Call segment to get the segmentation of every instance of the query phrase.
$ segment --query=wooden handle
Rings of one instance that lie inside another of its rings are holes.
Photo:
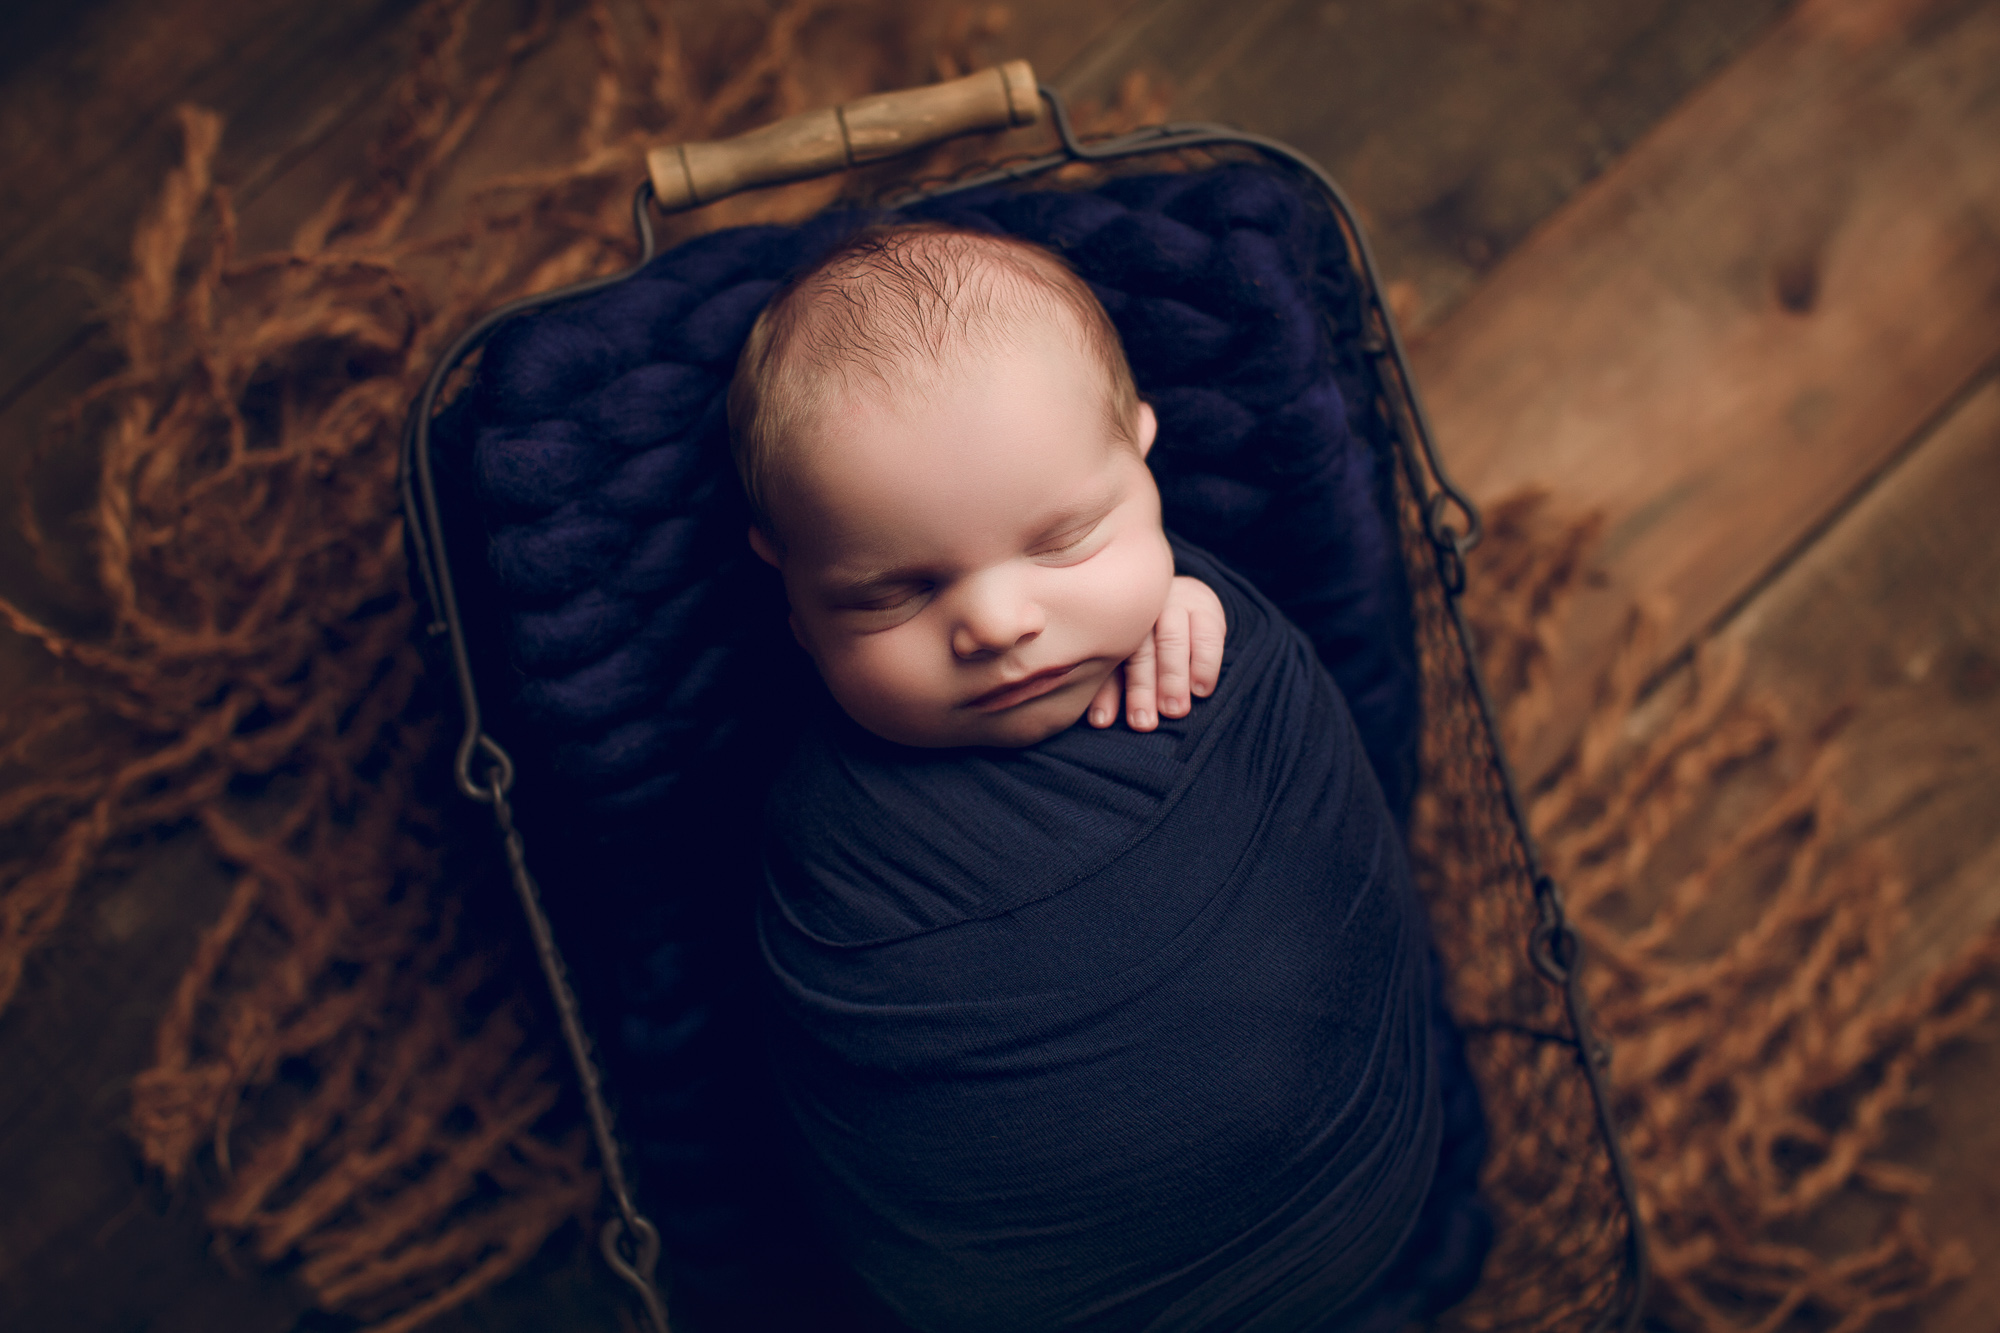
[[[725,140],[667,146],[648,152],[648,168],[659,207],[670,211],[707,203],[744,189],[807,178],[914,151],[960,135],[1030,125],[1040,121],[1041,107],[1034,73],[1026,61],[1017,60],[945,83],[862,98],[835,108],[802,114]]]

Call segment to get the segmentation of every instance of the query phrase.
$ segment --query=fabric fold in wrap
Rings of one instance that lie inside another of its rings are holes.
[[[780,996],[777,1066],[825,1213],[860,1275],[916,1329],[967,1333],[1025,1330],[1285,1330],[1372,1324],[1375,1287],[1425,1208],[1442,1134],[1426,936],[1398,836],[1340,696],[1307,642],[1253,587],[1201,552],[1176,541],[1178,567],[1217,590],[1230,622],[1217,692],[1150,734],[1076,726],[1030,749],[909,750],[870,737],[827,704],[771,795],[760,938]]]

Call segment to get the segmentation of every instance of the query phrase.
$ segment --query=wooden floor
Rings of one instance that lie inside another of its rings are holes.
[[[1406,326],[1447,464],[1481,501],[1540,486],[1562,512],[1605,515],[1605,579],[1579,602],[1554,716],[1576,718],[1631,606],[1666,607],[1654,664],[1667,680],[1705,646],[1742,645],[1752,678],[1805,716],[1845,719],[1839,784],[1864,828],[1894,849],[1912,883],[1913,926],[1898,942],[1888,990],[1905,985],[2000,918],[2000,439],[2000,0],[1018,0],[995,53],[1024,54],[1071,96],[1106,96],[1134,68],[1166,79],[1177,117],[1228,121],[1287,140],[1328,166],[1361,206]],[[134,214],[176,156],[171,108],[194,100],[229,117],[220,175],[234,187],[249,247],[281,238],[357,160],[382,90],[407,52],[413,1],[15,0],[0,19],[0,489],[11,517],[13,474],[53,409],[111,365],[91,314],[122,269]],[[8,1330],[281,1330],[306,1326],[303,1297],[279,1277],[236,1271],[210,1253],[193,1197],[173,1197],[139,1171],[120,1124],[157,1015],[221,889],[170,839],[86,892],[0,1022],[0,1320]],[[1912,1162],[1937,1172],[1926,1219],[1991,1259],[2000,1237],[2000,1035],[1990,1034],[1935,1068],[1929,1105],[1897,1130]],[[589,1258],[568,1235],[534,1268],[439,1327],[524,1328],[610,1319]],[[11,519],[0,529],[0,593],[83,624],[89,608],[31,566]],[[1905,1324],[1935,1329],[1995,1329],[2000,1267],[1990,1263]],[[88,459],[55,459],[37,499],[48,513],[75,507],[89,481]],[[1521,758],[1531,777],[1571,738],[1558,724]],[[26,657],[0,643],[0,681],[18,678]],[[518,6],[493,0],[481,21],[506,28]]]

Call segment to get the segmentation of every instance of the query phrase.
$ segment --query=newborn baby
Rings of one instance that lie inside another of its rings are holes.
[[[912,1327],[944,1333],[1013,1330],[1391,1329],[1431,1309],[1412,1235],[1442,1204],[1432,1189],[1442,1133],[1425,937],[1397,835],[1339,694],[1301,634],[1241,577],[1162,531],[1160,497],[1144,461],[1157,433],[1109,320],[1082,281],[1053,255],[1008,238],[922,227],[864,232],[773,298],[744,349],[728,406],[740,472],[756,517],[749,541],[782,575],[795,632],[829,694],[770,797],[760,938],[781,1001],[776,1062],[822,1212],[856,1272]]]

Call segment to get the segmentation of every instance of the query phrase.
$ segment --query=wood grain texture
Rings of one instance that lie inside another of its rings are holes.
[[[64,588],[86,574],[90,556],[62,519],[85,505],[95,483],[95,460],[87,450],[53,451],[37,474],[38,511],[53,518],[58,578],[45,577],[20,535],[14,514],[22,462],[41,444],[53,414],[116,367],[115,352],[98,332],[97,311],[130,269],[132,228],[183,150],[171,108],[190,95],[228,113],[215,172],[238,212],[238,253],[283,249],[297,229],[342,183],[366,176],[370,144],[389,109],[381,96],[411,57],[414,0],[334,0],[325,9],[344,18],[349,40],[299,44],[272,67],[234,65],[206,71],[193,87],[159,92],[148,102],[159,114],[125,114],[127,175],[84,173],[59,200],[56,219],[41,221],[0,263],[0,290],[19,303],[17,318],[0,324],[0,593],[71,629],[88,625],[88,602]],[[585,24],[568,22],[464,147],[467,169],[451,173],[420,213],[420,227],[443,229],[474,190],[491,174],[560,161],[588,102],[592,46]],[[493,0],[467,38],[476,60],[523,26],[535,0]],[[87,25],[47,62],[60,69],[100,61],[121,69],[137,57]],[[177,0],[166,9],[189,30],[228,18],[208,12],[223,0]],[[0,107],[19,108],[25,96],[0,82]],[[101,0],[100,13],[115,16],[124,0]],[[557,8],[574,16],[577,0],[561,0]],[[108,111],[89,121],[117,122]]]
[[[1833,781],[1855,819],[1850,836],[1884,842],[1910,884],[1909,923],[1886,943],[1885,970],[1872,999],[1890,1003],[2000,924],[2000,565],[1992,515],[2000,494],[2000,379],[1988,378],[1715,635],[1711,649],[1744,651],[1746,688],[1781,701],[1799,728],[1841,717]],[[2000,1117],[2000,1020],[1991,1020],[1971,1040],[1924,1071],[1925,1096],[1894,1124],[1888,1154],[1933,1177],[1920,1211],[1933,1236],[1959,1239],[1978,1257],[2000,1253]],[[1989,1328],[2000,1299],[2000,1269],[1986,1263],[1927,1305],[1889,1320],[1888,1330]],[[1821,1228],[1852,1227],[1856,1238],[1880,1222],[1880,1200],[1851,1198],[1830,1211]]]
[[[1894,275],[1850,306],[1855,244],[1886,246],[1893,267],[1946,235],[1968,255],[1975,292],[1996,227],[1984,181],[1993,159],[1992,5],[1876,5],[1810,9],[1788,22],[1790,65],[1759,48],[1761,101],[1744,93],[1732,141],[1683,143],[1683,175],[1650,177],[1597,232],[1571,230],[1573,256],[1542,250],[1540,277],[1513,290],[1523,366],[1460,382],[1467,406],[1512,384],[1523,428],[1491,456],[1541,447],[1527,390],[1567,395],[1610,375],[1601,400],[1623,410],[1617,376],[1675,403],[1709,403],[1689,419],[1731,426],[1766,389],[1748,361],[1809,337],[1787,366],[1825,357],[1829,398],[1799,408],[1799,429],[1861,442],[1841,459],[1890,457],[1924,417],[1886,409],[1852,428],[1841,418],[1858,359],[1880,365],[1856,313],[1828,332],[1829,311],[1888,312],[1922,344],[1881,369],[1883,395],[1910,409],[1934,378],[1925,349],[1974,365],[1996,326],[1966,314],[1972,294],[1945,291],[1943,326],[1926,330],[1942,281],[1893,301]],[[1786,7],[1783,0],[1593,0],[1215,4],[1210,0],[1021,0],[998,55],[1027,55],[1072,93],[1103,95],[1132,67],[1154,64],[1182,86],[1179,114],[1229,119],[1291,139],[1327,162],[1361,199],[1392,272],[1415,284],[1419,313],[1445,311],[1492,265]],[[6,247],[34,236],[35,288],[1,251],[0,276],[25,330],[3,363],[16,397],[0,418],[0,456],[25,445],[48,408],[102,369],[74,340],[89,320],[89,289],[68,272],[121,273],[133,209],[178,150],[161,113],[183,95],[233,110],[222,169],[245,209],[245,248],[273,244],[360,161],[361,127],[396,64],[392,39],[407,0],[337,0],[293,14],[239,0],[93,0],[89,14],[136,15],[125,36],[155,49],[88,48],[108,31],[87,15],[38,63],[0,81],[0,117],[24,107],[0,140],[22,191],[0,205]],[[118,1122],[161,1000],[213,902],[214,872],[148,848],[140,872],[172,888],[173,915],[146,920],[111,881],[95,886],[0,1030],[0,1069],[34,1069],[37,1087],[0,1079],[0,1174],[19,1224],[0,1224],[0,1270],[37,1284],[34,1306],[0,1278],[0,1326],[275,1330],[292,1324],[294,1293],[226,1272],[206,1255],[195,1199],[145,1191]],[[482,176],[561,153],[589,43],[568,27],[484,128],[424,214],[446,219]],[[608,1286],[593,1253],[569,1237],[564,1250],[444,1322],[451,1329],[540,1328],[597,1323]],[[1726,492],[1730,455],[1678,431],[1634,445],[1599,417],[1601,453],[1546,454],[1555,482],[1576,471],[1634,478],[1675,455],[1699,443]],[[1624,543],[1708,543],[1713,525],[1698,494],[1649,493],[1632,481],[1619,527]],[[1874,463],[1818,504],[1726,509],[1745,543],[1773,524],[1772,552],[1790,551]],[[1648,273],[1654,324],[1605,308],[1585,338],[1566,332],[1592,282],[1612,287],[1628,262]],[[1653,369],[1647,359],[1725,328],[1746,330],[1725,356]],[[115,158],[130,169],[115,183],[92,166],[73,200],[59,153],[38,155],[37,137],[78,143],[77,170]],[[1969,817],[1941,787],[1912,808],[1940,825]],[[1939,864],[1928,901],[1944,904],[1977,872]],[[1858,641],[1830,634],[1810,653],[1855,666]],[[308,40],[303,34],[380,21],[377,38]],[[1774,269],[1770,255],[1810,253],[1848,265]],[[1771,561],[1726,569],[1732,603]],[[1929,678],[1982,685],[1977,662]],[[1741,450],[1766,444],[1749,425],[1727,437]],[[1446,386],[1426,359],[1423,383],[1438,395]],[[32,327],[69,331],[35,345]],[[231,23],[258,29],[229,46]],[[1947,625],[1941,600],[1921,612]]]
[[[1911,926],[1894,942],[1880,993],[1884,1001],[1902,993],[2000,921],[2000,595],[2000,544],[1994,541],[1994,505],[2000,502],[2000,381],[1989,379],[1719,632],[1718,642],[1741,644],[1748,656],[1747,683],[1780,698],[1803,726],[1840,715],[1838,786],[1856,821],[1858,835],[1884,839],[1912,885]]]
[[[207,1195],[199,1179],[172,1191],[142,1165],[126,1131],[132,1076],[149,1063],[159,1017],[229,887],[220,867],[171,843],[130,848],[128,872],[89,881],[0,1022],[0,1329],[279,1333],[310,1317],[307,1293],[251,1257],[217,1254],[202,1208]],[[0,414],[0,591],[70,627],[87,624],[87,603],[37,578],[15,526],[16,466],[41,437],[51,413],[116,365],[103,341],[91,333],[94,296],[124,275],[133,223],[181,152],[177,132],[160,117],[189,95],[232,112],[218,171],[240,210],[240,241],[247,252],[282,245],[337,183],[365,171],[367,146],[386,107],[379,94],[409,62],[411,0],[332,0],[312,18],[215,0],[177,0],[122,34],[124,42],[176,48],[180,29],[197,54],[227,40],[226,23],[269,26],[186,78],[188,51],[139,52],[86,20],[41,62],[0,85],[0,106],[20,111],[44,69],[93,71],[74,80],[79,143],[110,143],[125,173],[83,171],[20,231],[11,215],[0,281],[20,314],[0,335],[10,350]],[[548,1328],[575,1317],[600,1326],[616,1324],[599,1258],[570,1235],[503,1300],[513,1315],[458,1327]],[[519,92],[534,114],[510,114],[511,143],[490,153],[516,165],[537,151],[554,161],[590,92],[573,74],[590,66],[586,33],[552,53],[571,64],[552,79],[524,79]],[[52,457],[39,486],[64,566],[82,568],[90,556],[63,518],[87,504],[96,475],[87,449]],[[18,682],[47,665],[26,652],[0,652],[0,707]],[[529,1],[502,0],[484,11],[496,32],[475,31],[474,42],[503,40]],[[152,85],[102,92],[107,70]],[[46,162],[9,179],[48,179]],[[123,0],[110,0],[94,12],[117,17]]]
[[[102,278],[124,270],[136,210],[181,151],[173,107],[190,101],[220,110],[230,123],[218,171],[245,202],[256,197],[292,160],[373,104],[396,68],[389,54],[415,0],[337,0],[307,5],[272,6],[252,0],[206,0],[168,6],[112,0],[98,5],[65,42],[0,86],[0,289],[8,294],[11,317],[0,326],[0,404],[4,404],[74,345],[106,289]]]
[[[120,875],[97,876],[47,948],[30,960],[20,999],[0,1015],[0,1177],[8,1204],[0,1210],[0,1326],[25,1333],[66,1329],[146,1329],[169,1333],[279,1333],[309,1308],[305,1292],[247,1262],[233,1274],[215,1264],[198,1194],[170,1191],[143,1164],[121,1128],[129,1109],[129,1079],[150,1060],[157,1022],[195,949],[199,930],[227,898],[227,885],[190,836],[135,850],[140,865]]]
[[[1671,609],[1659,660],[1666,661],[1739,599],[1905,444],[2000,350],[2000,112],[2000,4],[1833,0],[1801,8],[1534,235],[1417,353],[1417,368],[1448,465],[1477,499],[1544,487],[1563,509],[1605,514],[1608,584],[1581,597],[1557,685],[1558,716],[1574,720],[1632,604],[1665,602]],[[1558,723],[1517,759],[1530,777],[1544,770],[1574,732]]]
[[[1692,660],[1675,666],[1626,721],[1624,741],[1643,746],[1683,719],[1698,678],[1723,679],[1737,661],[1746,721],[1774,708],[1781,719],[1774,742],[1709,775],[1711,786],[1604,913],[1628,930],[1649,918],[1720,841],[1742,831],[1813,769],[1838,798],[1814,877],[1830,884],[1863,842],[1886,848],[1888,865],[1908,890],[1906,920],[1877,920],[1870,938],[1882,947],[1881,972],[1861,1003],[1888,1006],[2000,928],[2000,545],[1992,540],[1991,508],[2000,495],[2000,367],[1994,367],[1800,553],[1702,641]],[[2000,1014],[1990,1014],[1978,1029],[1919,1068],[1917,1096],[1890,1117],[1879,1157],[1931,1177],[1916,1207],[1929,1237],[1965,1244],[1976,1257],[2000,1252],[2000,1116]],[[1777,882],[1750,856],[1708,901],[1675,924],[1668,952],[1676,958],[1717,958],[1757,926]],[[1876,1243],[1894,1221],[1897,1198],[1852,1186],[1788,1227],[1783,1238],[1825,1256],[1854,1253]],[[1970,1275],[1919,1306],[1868,1324],[1873,1333],[1987,1329],[2000,1302],[2000,1268],[1979,1264]]]
[[[996,132],[1037,123],[1042,116],[1035,75],[1026,61],[1015,60],[956,79],[864,97],[833,108],[802,113],[724,140],[675,144],[653,149],[646,157],[658,207],[674,212],[748,189],[835,173],[857,165],[887,160],[964,135]]]
[[[1207,0],[1142,0],[1091,42],[1054,80],[1068,95],[1101,97],[1135,69],[1155,69],[1175,92],[1175,118],[1219,120],[1270,135],[1305,151],[1328,169],[1357,202],[1405,323],[1429,324],[1444,316],[1493,264],[1688,94],[1732,59],[1788,7],[1788,0],[1405,0],[1256,0],[1230,5]]]
[[[996,51],[1004,51],[1007,57],[1028,59],[1041,81],[1066,87],[1067,72],[1088,56],[1094,45],[1147,5],[1145,0],[1008,0],[1006,24],[996,43]]]

